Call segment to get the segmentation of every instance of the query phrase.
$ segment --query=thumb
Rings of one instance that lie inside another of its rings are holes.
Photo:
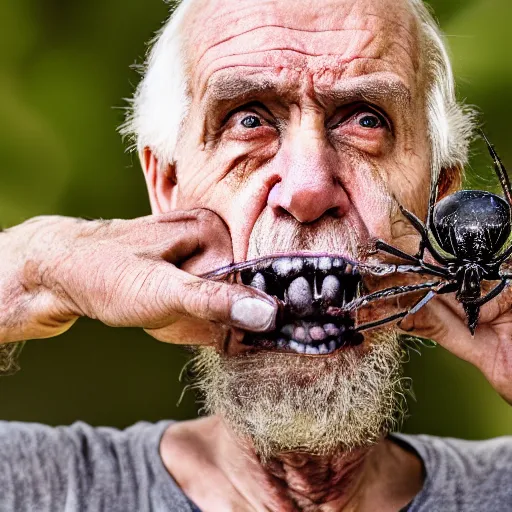
[[[177,280],[174,280],[171,293],[167,298],[171,310],[185,315],[233,326],[245,330],[257,332],[272,330],[275,326],[278,307],[274,299],[259,291],[246,286],[209,280],[197,277],[177,269]]]

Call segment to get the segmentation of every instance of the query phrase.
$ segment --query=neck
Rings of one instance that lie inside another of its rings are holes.
[[[308,511],[332,512],[337,511],[396,510],[408,503],[421,488],[421,464],[417,459],[391,443],[383,440],[375,446],[326,456],[295,452],[282,453],[263,463],[254,451],[250,443],[237,437],[218,416],[172,425],[162,442],[161,453],[165,465],[186,494],[205,512],[224,509],[281,511],[285,512]],[[231,501],[228,508],[226,501],[219,501],[218,494]],[[209,488],[215,482],[215,489]]]
[[[344,510],[355,507],[356,503],[360,501],[365,482],[365,464],[373,451],[369,448],[346,452],[341,452],[331,455],[325,455],[321,456],[298,452],[281,454],[261,466],[262,472],[266,474],[267,488],[282,489],[281,497],[287,500],[300,510]]]

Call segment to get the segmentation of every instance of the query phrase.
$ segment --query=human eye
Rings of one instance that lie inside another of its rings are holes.
[[[343,127],[355,128],[367,130],[374,130],[383,129],[390,130],[390,123],[384,113],[369,105],[356,105],[349,108],[344,108],[334,117],[330,127],[333,130]]]
[[[370,129],[374,129],[383,127],[384,125],[382,118],[372,112],[364,112],[356,116],[355,122],[363,128]]]
[[[335,143],[352,146],[352,147],[368,154],[378,155],[390,148],[393,137],[392,125],[387,115],[381,110],[374,106],[363,103],[345,106],[337,110],[334,115],[330,118],[326,127],[328,131],[330,139]]]
[[[240,120],[240,124],[245,128],[250,129],[258,128],[258,127],[262,126],[262,121],[257,115],[251,114],[250,115],[246,115]]]
[[[225,118],[222,124],[221,130],[225,136],[236,139],[245,140],[251,140],[255,138],[265,137],[277,134],[276,121],[269,109],[259,103],[251,103],[239,107],[231,111]]]

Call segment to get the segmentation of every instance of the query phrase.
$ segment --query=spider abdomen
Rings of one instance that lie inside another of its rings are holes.
[[[434,209],[431,228],[437,242],[443,250],[461,260],[478,262],[491,260],[505,244],[511,232],[510,217],[510,210],[508,204],[499,196],[485,191],[475,190],[461,190],[441,200]]]

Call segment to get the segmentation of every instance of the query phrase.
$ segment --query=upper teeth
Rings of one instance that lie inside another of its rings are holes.
[[[264,292],[266,291],[266,284],[264,276],[260,273],[257,273],[252,280],[250,286],[260,290]]]
[[[333,275],[329,275],[325,277],[325,278],[322,284],[321,294],[324,299],[332,301],[336,300],[338,297],[340,292],[341,286],[339,279]]]
[[[353,300],[358,288],[359,274],[354,274],[355,266],[339,258],[323,257],[280,257],[266,262],[266,266],[259,264],[253,270],[249,270],[242,274],[242,278],[253,287],[282,299],[296,316],[303,317],[312,315],[319,312],[319,308],[325,309],[331,305],[341,307]]]
[[[298,314],[302,316],[306,316],[313,313],[313,297],[311,288],[307,280],[303,277],[299,277],[292,281],[288,288],[287,295],[291,308]]]

